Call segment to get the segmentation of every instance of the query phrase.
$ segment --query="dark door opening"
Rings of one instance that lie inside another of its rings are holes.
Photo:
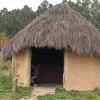
[[[50,49],[46,47],[44,48],[36,48],[32,47],[32,57],[31,66],[34,67],[34,65],[38,64],[39,65],[38,72],[38,82],[39,84],[44,83],[42,84],[48,83],[59,84],[57,83],[62,84],[63,82],[63,68],[64,64],[63,66],[64,59],[63,56],[64,58],[63,50],[58,50],[51,48]],[[31,74],[35,73],[31,71]]]

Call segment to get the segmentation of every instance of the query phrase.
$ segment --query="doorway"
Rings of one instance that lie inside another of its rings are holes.
[[[63,82],[63,74],[64,58],[64,53],[63,49],[61,50],[57,50],[53,48],[46,48],[48,47],[42,48],[38,48],[32,47],[32,53],[31,66],[31,70],[33,66],[34,68],[34,65],[38,65],[37,64],[39,65],[38,72],[38,84],[62,84]],[[33,72],[35,71],[31,71],[31,74],[35,73]]]

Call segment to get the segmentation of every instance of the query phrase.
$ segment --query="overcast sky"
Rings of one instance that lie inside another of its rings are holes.
[[[24,5],[28,5],[30,8],[31,6],[34,11],[38,9],[36,8],[44,1],[42,0],[0,0],[0,9],[1,11],[4,7],[8,9],[9,10],[15,9],[18,8],[23,8]],[[56,4],[60,3],[64,0],[47,0],[49,3]],[[75,1],[77,0],[73,0],[71,1]]]

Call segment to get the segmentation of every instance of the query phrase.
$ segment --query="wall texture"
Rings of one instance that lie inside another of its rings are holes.
[[[68,90],[93,90],[95,88],[99,88],[100,90],[100,78],[99,80],[100,76],[100,57],[95,57],[97,56],[92,57],[86,56],[81,56],[66,50],[65,49],[64,56],[64,73],[63,77],[64,75],[63,81],[64,85],[63,83],[65,89]],[[14,54],[12,58],[12,65],[15,66],[16,70],[16,72],[15,73],[18,79],[18,84],[16,85],[24,87],[29,87],[30,85],[30,74],[31,58],[31,49],[27,48],[21,51],[17,54]]]
[[[92,57],[86,56],[80,56],[76,54],[69,51],[69,52],[65,50],[64,55],[64,80],[63,78],[64,84],[64,88],[67,90],[92,90],[95,88],[99,88],[100,90],[100,57],[95,57],[97,56]]]
[[[15,73],[18,79],[18,81],[17,85],[20,86],[25,87],[29,87],[30,85],[30,74],[31,60],[31,50],[28,48],[25,49],[21,51],[17,54],[14,54],[12,58],[12,65],[16,68],[14,68],[15,70],[14,75]]]

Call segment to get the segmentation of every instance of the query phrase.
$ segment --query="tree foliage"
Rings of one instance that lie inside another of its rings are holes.
[[[19,31],[21,29],[30,22],[33,21],[31,20],[35,18],[34,10],[33,12],[31,8],[30,8],[26,5],[20,10],[21,9],[16,9],[11,11],[7,11],[6,9],[6,13],[4,9],[2,11],[1,9],[0,18],[0,32],[4,32],[8,34],[7,35],[11,36],[12,35]]]
[[[7,33],[0,33],[0,50],[3,46],[4,45],[7,43],[8,39],[7,35],[5,34]]]
[[[48,9],[53,6],[52,4],[45,0],[38,6],[38,7],[37,11],[33,11],[31,7],[29,7],[26,5],[21,9],[15,9],[11,11],[8,11],[7,8],[2,8],[4,9],[0,10],[0,32],[2,33],[6,33],[9,37],[15,34],[20,30],[23,28],[34,19],[39,16],[43,13]],[[99,30],[100,26],[100,2],[97,0],[77,0],[77,2],[75,3],[70,0],[69,1],[69,5],[83,16],[87,18],[87,20],[91,21],[95,27],[96,26]]]
[[[45,0],[40,4],[42,5],[38,6],[38,8],[36,12],[36,16],[39,16],[43,13],[49,8],[53,6],[52,4]]]
[[[98,0],[77,0],[77,3],[71,2],[71,0],[70,0],[69,5],[83,16],[86,17],[87,20],[91,21],[94,26],[99,29],[100,29],[100,1]]]

